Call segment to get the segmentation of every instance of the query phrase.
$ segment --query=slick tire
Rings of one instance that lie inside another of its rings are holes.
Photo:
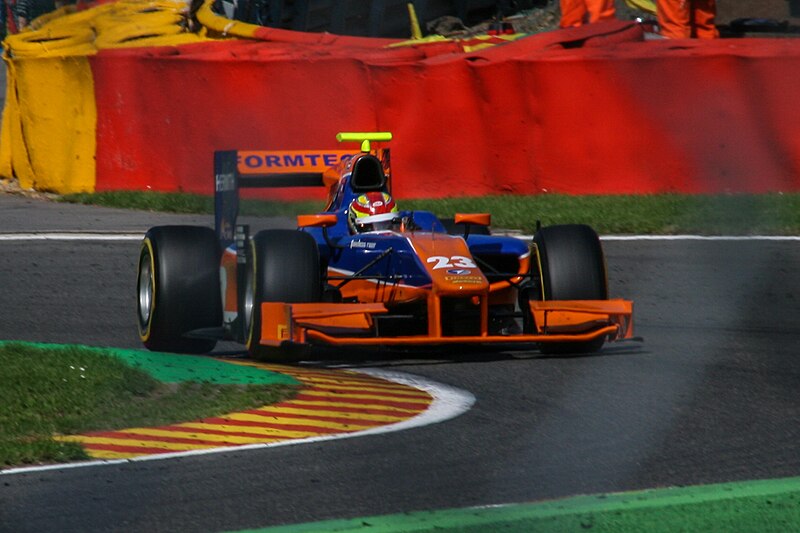
[[[290,361],[299,359],[304,353],[301,347],[272,347],[259,344],[263,318],[260,303],[267,302],[305,303],[322,301],[322,283],[320,258],[317,243],[308,233],[296,230],[282,230],[276,229],[258,232],[250,241],[250,246],[244,298],[244,310],[246,343],[248,351],[255,358],[277,361]]]
[[[214,349],[217,340],[201,338],[190,338],[185,335],[193,330],[222,326],[222,318],[219,269],[220,254],[218,242],[214,231],[209,228],[196,226],[158,226],[150,229],[146,234],[141,247],[138,266],[137,299],[138,332],[141,340],[149,350],[182,353],[206,353]]]
[[[588,225],[559,225],[540,228],[533,237],[537,248],[541,265],[541,292],[536,296],[548,300],[603,300],[608,298],[607,279],[604,255],[597,233]],[[541,352],[549,354],[568,354],[591,353],[599,351],[606,339],[600,338],[595,340],[581,343],[542,343]]]

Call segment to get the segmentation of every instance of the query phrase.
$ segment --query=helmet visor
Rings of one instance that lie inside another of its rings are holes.
[[[397,217],[397,213],[386,213],[358,218],[355,222],[356,226],[360,232],[376,231],[387,230],[391,229],[394,222]]]

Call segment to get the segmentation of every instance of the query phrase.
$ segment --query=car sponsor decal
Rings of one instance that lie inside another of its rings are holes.
[[[354,240],[350,242],[350,248],[363,249],[376,249],[376,242],[370,242],[358,240]]]
[[[353,157],[353,152],[349,150],[296,150],[292,151],[238,151],[237,167],[240,174],[244,175],[253,174],[305,172],[324,171],[328,168]]]
[[[473,260],[469,257],[460,255],[454,255],[449,257],[433,255],[427,258],[427,263],[434,263],[433,270],[456,267],[463,268],[477,268],[477,266]]]
[[[236,191],[236,182],[234,174],[231,172],[228,173],[220,173],[215,175],[215,190],[219,192],[230,191]]]
[[[449,276],[444,276],[444,280],[455,284],[464,285],[478,285],[487,282],[483,276],[473,275],[453,275],[455,276],[447,275]]]

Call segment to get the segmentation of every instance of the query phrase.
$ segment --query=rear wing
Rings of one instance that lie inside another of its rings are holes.
[[[323,171],[354,155],[353,150],[339,150],[317,151],[304,150],[296,151],[248,151],[227,150],[214,152],[215,198],[215,228],[217,236],[224,249],[235,241],[235,228],[239,207],[239,189],[246,188],[323,187]]]
[[[325,171],[353,157],[358,153],[350,150],[240,151],[236,150],[214,151],[215,199],[215,231],[224,250],[237,240],[235,235],[239,206],[239,188],[251,188],[321,187],[326,185],[323,179]],[[381,159],[369,155],[377,169],[369,169],[365,172],[353,170],[353,177],[358,173],[366,174],[366,183],[372,187],[385,187],[389,171],[389,149],[372,150],[370,142],[386,142],[392,139],[391,132],[339,132],[336,137],[337,142],[359,142],[362,155],[373,153]],[[354,168],[361,165],[362,157],[354,163]]]

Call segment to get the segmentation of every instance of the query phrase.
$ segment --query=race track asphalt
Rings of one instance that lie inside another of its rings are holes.
[[[533,352],[476,353],[456,352],[395,360],[377,357],[349,365],[384,368],[418,375],[473,392],[478,400],[471,411],[445,423],[387,435],[202,457],[0,476],[0,531],[217,531],[440,508],[534,501],[580,494],[800,475],[800,404],[796,392],[800,377],[798,304],[800,246],[795,241],[605,241],[612,295],[635,299],[637,332],[646,342],[611,347],[592,357],[548,358]],[[134,289],[138,242],[0,241],[0,338],[48,342],[80,342],[98,346],[139,347],[134,324]],[[138,232],[163,221],[209,222],[208,217],[185,217],[71,206],[0,195],[0,232],[74,230]]]

